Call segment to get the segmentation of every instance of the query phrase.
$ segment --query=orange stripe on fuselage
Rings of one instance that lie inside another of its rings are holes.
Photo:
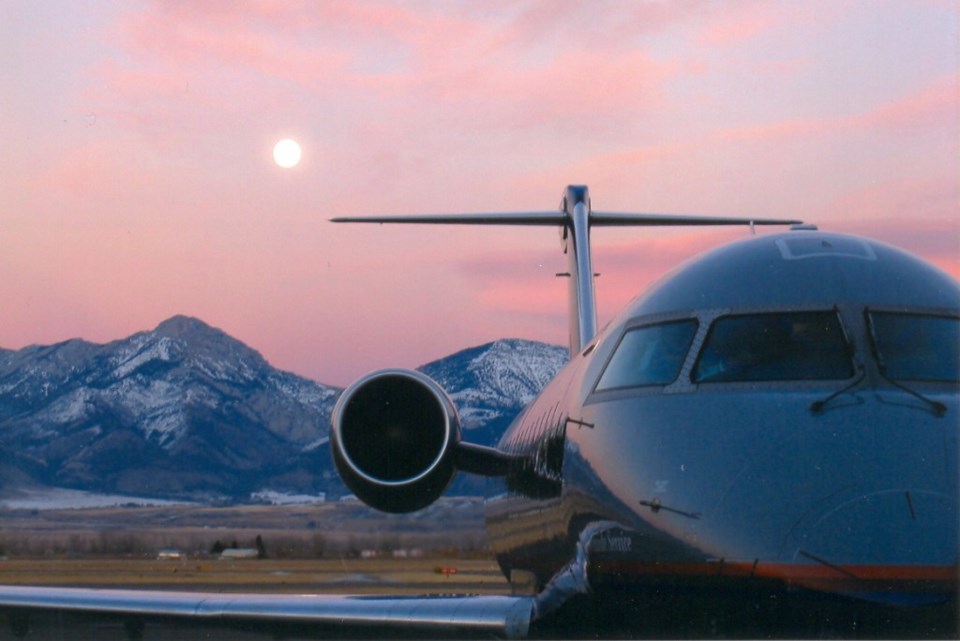
[[[892,590],[912,592],[944,591],[956,593],[959,580],[958,565],[827,565],[819,563],[790,564],[765,562],[730,562],[724,561],[689,563],[658,563],[595,559],[590,562],[589,571],[592,580],[628,583],[670,579],[708,579],[712,577],[729,579],[744,578],[771,579],[781,581],[787,585],[796,585],[829,592],[858,592],[866,590]]]

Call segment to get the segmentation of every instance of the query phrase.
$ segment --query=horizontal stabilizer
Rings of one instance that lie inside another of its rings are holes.
[[[712,226],[735,225],[789,225],[800,224],[799,220],[760,218],[705,216],[698,215],[668,214],[618,213],[606,212],[590,212],[590,226]]]
[[[488,213],[407,215],[360,217],[335,217],[330,220],[336,223],[419,224],[507,225],[528,226],[561,226],[570,224],[570,218],[564,211],[546,211],[544,212],[510,212]],[[712,226],[735,225],[787,225],[800,224],[800,220],[738,217],[729,217],[674,214],[596,212],[591,211],[588,218],[590,226]]]
[[[454,214],[411,215],[364,217],[340,217],[332,218],[331,222],[364,223],[433,224],[517,225],[522,226],[556,226],[565,224],[567,220],[566,214],[561,211],[549,211],[545,212],[512,212],[490,213]]]

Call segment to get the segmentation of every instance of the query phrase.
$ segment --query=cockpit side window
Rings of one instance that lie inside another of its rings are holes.
[[[954,317],[869,311],[868,318],[875,352],[884,376],[893,380],[942,382],[960,382],[960,319]]]
[[[854,374],[850,348],[837,312],[826,312],[790,312],[724,316],[717,319],[711,328],[692,372],[693,383],[816,380],[840,380],[849,378]]]
[[[598,382],[596,391],[642,386],[665,385],[672,383],[678,377],[690,345],[697,330],[697,320],[685,320],[644,326],[629,330],[621,340]]]

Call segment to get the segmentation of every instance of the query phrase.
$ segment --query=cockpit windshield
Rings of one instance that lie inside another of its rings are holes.
[[[697,321],[689,319],[681,321],[644,326],[629,330],[623,337],[595,389],[599,391],[619,388],[670,384],[678,377],[690,345],[698,327]]]
[[[960,382],[960,319],[954,317],[869,311],[868,316],[876,354],[885,377],[892,380],[943,382]]]
[[[837,312],[791,312],[725,316],[717,319],[711,328],[692,373],[694,383],[812,380],[840,380],[850,378],[854,373],[851,358],[851,351]]]

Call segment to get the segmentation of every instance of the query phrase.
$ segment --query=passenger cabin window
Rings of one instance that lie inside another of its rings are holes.
[[[914,314],[870,312],[869,316],[871,334],[878,360],[884,374],[888,379],[937,382],[960,382],[960,318]]]
[[[694,383],[817,380],[834,380],[847,379],[853,375],[851,352],[838,315],[834,312],[790,312],[727,316],[718,318],[711,328],[692,373]]]
[[[676,380],[679,374],[688,350],[697,329],[697,322],[691,319],[681,321],[645,326],[629,330],[622,338],[597,385],[596,391],[639,386],[666,385]]]

